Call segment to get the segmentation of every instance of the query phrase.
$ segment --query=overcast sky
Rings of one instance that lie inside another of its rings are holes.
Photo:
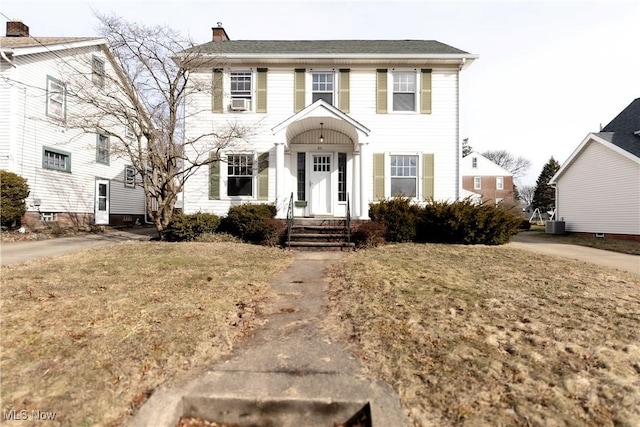
[[[414,39],[436,40],[480,56],[461,76],[461,138],[469,138],[470,145],[477,151],[505,149],[514,155],[530,159],[533,165],[521,184],[534,184],[544,165],[552,156],[562,164],[589,132],[596,132],[636,98],[640,97],[640,1],[570,1],[390,1],[243,1],[161,1],[66,1],[2,0],[0,7],[4,27],[7,18],[21,20],[28,25],[32,36],[94,36],[98,23],[93,12],[113,13],[128,20],[149,24],[166,24],[202,43],[211,41],[211,28],[221,21],[231,40],[282,39]]]

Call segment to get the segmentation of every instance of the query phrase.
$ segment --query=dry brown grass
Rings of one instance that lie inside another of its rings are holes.
[[[536,254],[505,247],[406,244],[388,246],[357,253],[332,267],[329,273],[330,289],[328,297],[329,315],[325,325],[343,336],[371,374],[385,380],[396,389],[413,426],[472,426],[640,426],[640,283],[638,276],[570,260]]]
[[[56,426],[124,425],[157,386],[186,380],[208,364],[224,355],[256,325],[260,302],[268,296],[267,284],[292,261],[290,254],[276,249],[233,243],[190,243],[128,242],[74,254],[2,269],[1,320],[1,351],[0,359],[2,411],[38,410],[56,412]]]

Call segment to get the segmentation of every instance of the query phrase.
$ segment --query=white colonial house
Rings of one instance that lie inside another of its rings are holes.
[[[209,126],[241,123],[254,129],[245,141],[222,152],[222,161],[202,169],[185,184],[183,208],[188,213],[203,211],[224,215],[232,205],[257,202],[276,203],[279,217],[285,217],[292,196],[297,217],[345,217],[348,202],[352,219],[368,219],[368,203],[402,194],[420,203],[430,200],[458,200],[461,193],[460,169],[461,147],[459,131],[460,109],[460,74],[477,56],[436,41],[424,40],[270,40],[231,41],[222,26],[213,28],[213,41],[197,47],[201,60],[200,66],[192,69],[198,80],[213,82],[213,91],[190,96],[186,113],[186,131],[191,139],[207,132]]]
[[[616,238],[640,241],[640,98],[636,99],[599,132],[588,134],[551,179],[550,184],[556,187],[556,219],[565,222],[565,230],[574,233],[581,233],[604,238]]]
[[[23,219],[23,224],[33,228],[41,227],[52,221],[62,225],[86,226],[131,224],[144,220],[145,212],[144,192],[136,179],[135,171],[124,158],[120,158],[113,153],[111,137],[104,129],[82,130],[69,126],[69,117],[88,113],[87,105],[78,103],[68,90],[68,78],[85,78],[88,90],[101,90],[105,84],[105,77],[115,75],[118,66],[109,52],[106,40],[101,38],[35,37],[29,34],[29,28],[21,21],[9,21],[6,36],[0,38],[0,168],[15,173],[26,179],[30,189],[30,195],[27,200],[27,213]]]

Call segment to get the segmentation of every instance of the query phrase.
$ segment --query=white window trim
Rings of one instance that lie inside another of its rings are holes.
[[[482,181],[481,177],[477,176],[475,176],[474,179],[474,190],[480,190],[481,188],[481,181]]]
[[[62,120],[66,119],[66,88],[63,82],[51,76],[47,75],[46,91],[46,115],[50,117]],[[52,109],[50,107],[52,96],[54,92],[52,87],[52,84],[59,86],[62,90],[61,91],[62,95],[61,106],[61,114],[59,115],[52,113]]]
[[[258,160],[256,152],[225,152],[222,158],[226,160],[221,165],[220,171],[221,191],[226,199],[231,200],[257,200],[257,164]],[[228,156],[232,155],[243,155],[252,156],[252,196],[232,196],[228,194],[228,181],[229,177],[228,170]]]
[[[333,101],[332,105],[337,107],[339,105],[338,94],[339,74],[337,69],[329,68],[331,69],[307,69],[305,80],[305,87],[310,88],[306,92],[305,96],[306,100],[305,105],[311,105],[313,98],[313,74],[333,74],[333,94],[332,92]]]
[[[385,153],[385,198],[390,198],[394,197],[391,193],[391,156],[417,156],[416,185],[416,195],[410,199],[413,201],[420,201],[423,193],[422,183],[423,179],[423,153],[421,152],[399,152],[395,151]]]
[[[478,158],[476,157],[472,157],[472,168],[477,169],[478,165]]]
[[[496,177],[496,190],[504,190],[504,177]]]
[[[225,97],[229,113],[238,113],[255,112],[256,96],[256,89],[257,75],[255,70],[251,68],[230,68],[225,75],[226,82],[225,87],[228,88],[228,95]],[[249,102],[249,108],[244,111],[231,110],[231,103],[233,98],[231,88],[232,73],[250,73],[251,77],[251,88]]]
[[[389,70],[389,77],[387,83],[387,110],[389,114],[420,114],[421,108],[420,100],[421,100],[420,92],[421,86],[421,76],[420,69],[412,68],[394,68]],[[394,75],[397,73],[414,73],[415,75],[415,109],[411,111],[393,110],[394,86]]]
[[[106,165],[110,165],[111,155],[111,145],[110,136],[104,132],[98,131],[96,134],[96,163]],[[101,137],[106,137],[106,159],[102,160],[100,156],[101,149],[100,145]]]

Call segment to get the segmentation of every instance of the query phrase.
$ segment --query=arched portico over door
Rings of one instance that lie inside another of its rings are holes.
[[[294,207],[294,215],[300,217],[345,217],[349,204],[351,217],[358,219],[368,219],[368,204],[365,202],[370,183],[362,173],[368,169],[364,164],[363,149],[366,145],[369,130],[332,106],[320,100],[273,129],[274,134],[277,138],[278,153],[283,157],[281,171],[276,172],[279,178],[278,193],[288,200],[293,193]]]

